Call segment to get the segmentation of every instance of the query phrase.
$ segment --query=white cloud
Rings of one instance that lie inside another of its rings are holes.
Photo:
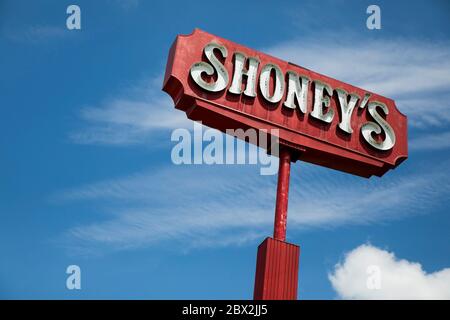
[[[409,116],[411,125],[420,127],[450,124],[450,118],[447,114],[450,107],[448,96],[450,92],[450,43],[444,42],[439,43],[428,41],[421,41],[405,39],[381,40],[372,39],[368,40],[356,38],[345,34],[320,38],[320,40],[310,39],[289,41],[265,50],[271,54],[313,70],[374,92],[387,96],[396,100],[398,108]]]
[[[399,259],[395,257],[394,253],[367,244],[358,247],[346,254],[344,261],[336,265],[333,271],[329,276],[332,285],[340,298],[347,299],[450,299],[450,268],[446,268],[432,273],[427,273],[419,263]],[[379,281],[373,278],[379,276]],[[376,269],[372,269],[375,265]]]

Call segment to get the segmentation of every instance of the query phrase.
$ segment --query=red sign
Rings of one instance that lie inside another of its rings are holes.
[[[163,88],[174,100],[175,107],[186,112],[188,118],[225,132],[226,129],[251,128],[268,130],[279,129],[280,144],[298,152],[298,159],[365,177],[374,175],[381,176],[388,170],[394,168],[407,158],[407,118],[397,109],[393,100],[326,76],[196,29],[191,35],[179,35],[172,46],[169,55]],[[334,56],[330,51],[330,60]]]

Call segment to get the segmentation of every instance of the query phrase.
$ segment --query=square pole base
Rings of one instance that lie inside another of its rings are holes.
[[[299,246],[268,237],[258,247],[255,281],[254,294],[254,300],[297,300],[298,282],[299,256],[300,250]]]

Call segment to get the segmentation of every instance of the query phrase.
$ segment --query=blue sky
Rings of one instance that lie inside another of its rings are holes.
[[[1,110],[0,197],[0,298],[40,298],[248,299],[252,297],[257,244],[272,233],[276,176],[260,176],[258,165],[224,166],[174,166],[170,158],[172,129],[193,126],[160,89],[168,51],[177,34],[188,34],[196,27],[247,46],[255,48],[325,74],[395,99],[399,109],[409,117],[409,160],[382,178],[365,179],[299,162],[293,165],[288,220],[288,241],[301,245],[299,287],[301,299],[369,298],[351,286],[364,278],[359,272],[349,279],[339,271],[356,270],[362,256],[382,261],[386,280],[402,265],[415,272],[405,272],[410,288],[435,293],[435,297],[447,297],[450,290],[450,217],[448,213],[450,184],[450,5],[445,1],[340,1],[261,1],[255,2],[227,1],[214,8],[209,1],[151,1],[127,0],[93,1],[6,1],[0,1],[0,102]],[[81,266],[82,290],[66,290],[66,267],[73,264]],[[66,30],[67,6],[74,3],[81,7],[82,30]],[[380,5],[382,30],[366,29],[366,7],[371,4]],[[397,292],[401,298],[405,288],[385,281],[386,292]],[[431,282],[432,274],[443,279],[438,286]]]

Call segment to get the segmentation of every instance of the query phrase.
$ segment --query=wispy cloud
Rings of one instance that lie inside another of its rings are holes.
[[[11,29],[3,30],[2,32],[5,37],[11,40],[16,42],[31,43],[40,43],[44,41],[55,39],[59,39],[70,36],[70,31],[66,29],[65,24],[61,26],[43,25],[38,25],[28,26],[24,28],[20,28],[12,30]]]
[[[121,94],[105,101],[98,106],[85,107],[81,109],[80,116],[85,122],[82,128],[70,134],[70,138],[76,143],[85,144],[100,144],[123,145],[142,143],[148,141],[156,130],[164,130],[183,127],[191,127],[190,121],[186,117],[184,113],[173,109],[173,103],[169,97],[161,92],[161,78],[156,78],[145,82],[127,90]]]
[[[450,92],[445,93],[440,93],[422,94],[417,97],[405,97],[397,100],[397,104],[401,106],[406,106],[409,123],[416,130],[421,133],[435,129],[440,129],[443,127],[447,127],[450,122]]]
[[[140,3],[140,0],[110,0],[113,2],[117,4],[121,7],[125,9],[130,9],[138,7]]]
[[[450,130],[445,132],[436,132],[423,135],[420,136],[411,140],[410,144],[412,150],[420,150],[424,151],[429,150],[435,150],[446,149],[450,148]]]
[[[272,231],[276,184],[276,177],[255,177],[257,172],[236,166],[219,167],[215,166],[175,166],[157,173],[149,172],[93,184],[67,191],[57,196],[62,201],[90,201],[103,207],[110,217],[104,221],[71,229],[68,233],[71,243],[81,248],[93,248],[100,246],[115,249],[153,245],[160,241],[181,241],[189,247],[242,244],[259,240]],[[313,228],[328,228],[351,224],[366,224],[389,220],[423,212],[425,208],[429,209],[450,191],[450,184],[442,169],[427,173],[406,175],[402,178],[362,179],[309,165],[303,165],[301,176],[294,175],[293,181],[291,190],[289,210],[289,230]]]

